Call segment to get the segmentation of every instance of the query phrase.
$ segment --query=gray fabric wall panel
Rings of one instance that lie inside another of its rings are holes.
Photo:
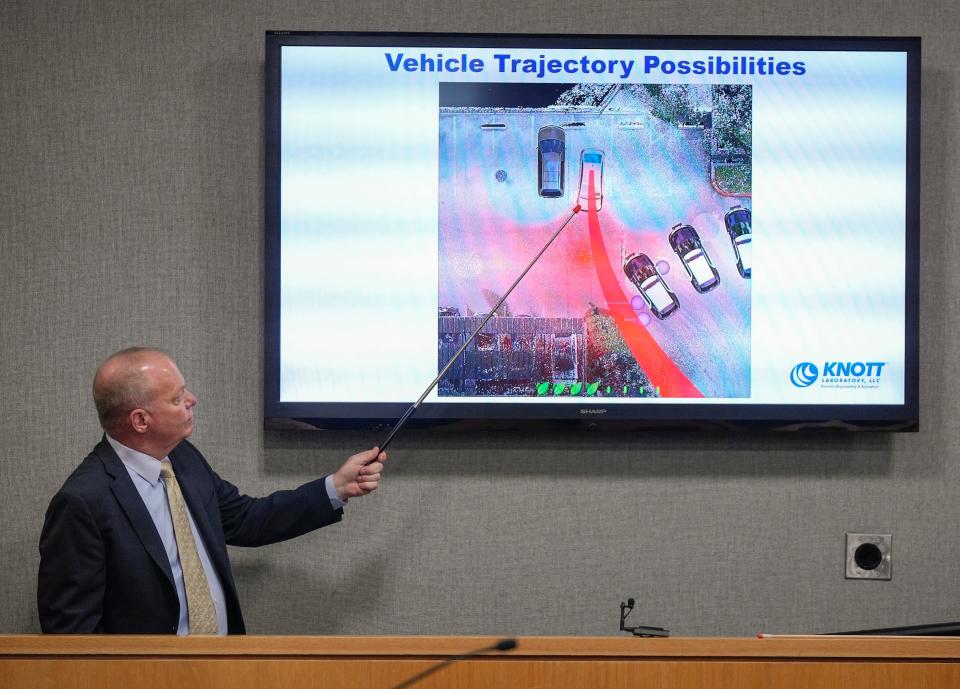
[[[638,598],[637,623],[663,624],[678,634],[711,635],[817,631],[960,619],[957,581],[960,486],[956,346],[960,249],[955,230],[960,180],[960,60],[954,48],[960,13],[953,3],[870,3],[608,2],[564,3],[547,10],[536,4],[286,2],[269,8],[257,2],[59,3],[4,3],[0,11],[7,38],[0,46],[0,322],[2,328],[0,490],[1,632],[35,632],[37,539],[48,499],[99,436],[88,388],[96,362],[115,349],[133,343],[154,343],[172,352],[201,401],[194,440],[220,472],[253,494],[291,485],[335,468],[345,456],[380,439],[376,433],[264,433],[261,422],[263,31],[267,29],[919,35],[923,37],[922,433],[900,436],[538,433],[407,433],[397,439],[382,492],[349,505],[344,523],[289,543],[231,553],[251,633],[438,634],[615,634],[620,599]],[[843,579],[844,531],[883,531],[894,535],[894,577],[887,583]]]

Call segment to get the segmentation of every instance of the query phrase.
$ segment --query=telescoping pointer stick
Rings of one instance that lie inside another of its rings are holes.
[[[436,377],[423,392],[417,401],[410,406],[399,419],[379,446],[379,451],[384,451],[395,436],[422,403],[426,397],[453,365],[496,313],[523,278],[546,251],[552,243],[573,218],[582,209],[578,203],[572,210],[569,216],[550,238],[539,252],[520,274],[494,307],[486,316],[474,332],[454,354]]]

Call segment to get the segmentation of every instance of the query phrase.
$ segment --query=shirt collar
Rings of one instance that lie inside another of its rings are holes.
[[[128,447],[124,445],[105,433],[107,440],[125,466],[153,485],[159,480],[161,468],[160,460]]]

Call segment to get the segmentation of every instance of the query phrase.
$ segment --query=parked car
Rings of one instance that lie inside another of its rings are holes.
[[[561,127],[551,126],[545,126],[540,129],[538,135],[538,178],[539,196],[553,198],[564,196],[565,158],[565,133]]]
[[[750,210],[737,205],[731,208],[725,215],[724,219],[726,230],[731,241],[736,257],[738,270],[743,278],[751,278],[752,260],[752,214]]]
[[[676,296],[666,283],[660,274],[655,264],[646,254],[637,252],[628,255],[624,264],[623,269],[627,277],[635,286],[654,315],[661,320],[667,318],[679,309],[679,302]]]
[[[590,172],[594,172],[594,193],[593,197],[597,212],[602,208],[602,177],[604,152],[596,149],[583,149],[580,155],[580,179],[578,201],[583,210],[588,210],[590,197],[589,188]]]
[[[685,224],[678,224],[673,226],[669,239],[670,245],[680,259],[690,278],[693,286],[699,293],[705,293],[717,287],[720,283],[719,274],[709,257],[696,231],[692,226]]]

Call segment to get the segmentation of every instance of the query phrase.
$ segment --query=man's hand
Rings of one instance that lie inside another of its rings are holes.
[[[345,463],[334,473],[332,478],[335,489],[340,500],[345,501],[349,498],[363,496],[377,489],[380,482],[383,465],[387,457],[385,452],[380,452],[377,446],[370,450],[355,454],[347,459]]]

